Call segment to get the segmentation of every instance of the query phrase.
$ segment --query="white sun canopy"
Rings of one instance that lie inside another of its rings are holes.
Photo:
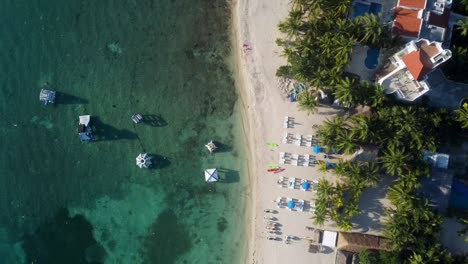
[[[213,169],[209,169],[205,170],[205,178],[206,182],[214,182],[218,181],[218,173],[216,168],[211,168]]]
[[[323,235],[322,244],[322,245],[330,247],[336,247],[337,235],[338,235],[337,232],[328,231],[324,231]]]

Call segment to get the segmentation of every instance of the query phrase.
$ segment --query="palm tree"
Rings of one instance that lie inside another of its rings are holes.
[[[373,107],[379,107],[383,105],[387,99],[387,96],[385,92],[385,88],[377,83],[375,83],[372,87],[368,82],[364,82],[365,84],[363,85],[369,86],[371,91],[373,91],[369,94],[371,94],[370,98],[369,105]]]
[[[396,148],[394,144],[390,144],[387,148],[387,150],[383,152],[383,156],[379,158],[382,163],[388,174],[393,175],[401,175],[406,167],[407,160],[408,160],[410,156],[409,154],[405,152],[405,148],[404,147],[400,148]]]
[[[301,93],[298,98],[299,108],[301,111],[305,111],[308,115],[316,112],[319,105],[319,104],[315,95],[311,90],[309,90]]]
[[[412,192],[405,189],[406,186],[402,184],[395,184],[395,185],[388,188],[388,190],[387,195],[389,199],[397,208],[405,210],[409,210],[413,207],[414,203],[419,201],[416,195]]]
[[[463,36],[468,36],[468,17],[463,21],[464,20],[459,20],[458,19],[457,24],[461,27],[457,29],[461,30],[461,33],[459,33]]]
[[[325,221],[329,212],[330,205],[331,203],[331,196],[333,195],[334,189],[333,185],[328,181],[322,178],[319,182],[316,195],[317,195],[317,199],[316,206],[314,214],[314,222],[318,225],[322,225]]]
[[[336,85],[334,94],[335,94],[336,99],[337,99],[344,104],[351,107],[355,106],[361,102],[360,98],[358,98],[358,94],[356,93],[357,89],[357,82],[356,80],[346,77],[341,80],[341,82]]]
[[[355,152],[357,148],[357,147],[353,133],[350,130],[346,129],[342,129],[338,134],[337,138],[336,139],[336,147],[340,150],[341,150],[346,154],[351,154]]]
[[[458,235],[463,236],[468,232],[468,219],[459,219],[459,223],[465,226],[460,230],[456,233],[458,233]],[[468,236],[466,236],[464,240],[466,242],[468,242]]]
[[[351,132],[353,135],[353,137],[362,141],[366,141],[369,138],[373,138],[373,131],[369,128],[370,118],[367,117],[363,115],[356,115],[351,118],[352,125],[351,128]]]
[[[380,22],[380,17],[373,14],[366,14],[363,16],[357,17],[356,21],[356,25],[357,29],[361,36],[360,42],[366,45],[374,47],[379,46],[381,41],[381,37],[383,34],[383,28]]]
[[[428,248],[424,248],[423,252],[413,252],[409,259],[409,264],[451,264],[454,260],[452,256],[439,242],[434,245],[432,245]]]
[[[361,172],[360,177],[363,183],[364,183],[369,186],[369,185],[373,185],[377,183],[380,175],[379,170],[380,172],[380,170],[379,166],[375,163],[365,162],[367,163],[362,164],[361,167]]]
[[[288,18],[287,18],[279,23],[278,28],[280,32],[287,34],[288,39],[289,38],[294,38],[298,36],[304,25],[303,23],[302,16],[303,15],[300,11],[296,11],[292,10],[294,11],[290,11]]]
[[[461,109],[459,109],[455,110],[456,116],[456,121],[460,122],[463,129],[464,128],[468,128],[468,103],[464,103]]]

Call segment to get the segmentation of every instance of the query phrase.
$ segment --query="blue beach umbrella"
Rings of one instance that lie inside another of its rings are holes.
[[[302,183],[302,188],[305,190],[309,190],[310,188],[310,183],[309,182],[306,182]]]
[[[319,145],[315,145],[313,148],[313,152],[316,154],[320,153],[322,149]]]
[[[287,205],[288,207],[288,208],[292,209],[295,208],[295,204],[294,201],[289,201]]]

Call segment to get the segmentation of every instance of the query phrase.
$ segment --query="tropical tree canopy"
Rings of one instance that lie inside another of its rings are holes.
[[[298,97],[299,110],[307,112],[307,114],[312,114],[316,112],[319,104],[317,100],[318,99],[316,95],[310,90],[302,92]]]
[[[462,128],[468,128],[468,103],[464,103],[461,109],[455,110],[456,117],[456,121],[460,122]]]

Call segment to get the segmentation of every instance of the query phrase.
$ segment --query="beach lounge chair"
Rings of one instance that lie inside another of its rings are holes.
[[[308,147],[312,147],[313,138],[312,135],[307,135],[306,146]]]
[[[313,201],[309,201],[308,204],[308,211],[311,213],[315,212],[315,202]]]
[[[302,138],[303,137],[299,134],[297,134],[295,138],[296,138],[295,144],[299,146],[301,146]]]
[[[284,128],[289,128],[289,117],[287,116],[285,116],[284,121]]]
[[[277,208],[281,208],[283,206],[283,202],[281,201],[283,201],[283,197],[277,197],[277,198],[274,202]]]
[[[292,189],[295,189],[295,184],[296,186],[295,181],[296,183],[296,178],[292,177],[294,178],[290,178],[288,182],[288,187]]]
[[[310,155],[304,155],[304,162],[303,166],[308,167],[310,162]]]
[[[319,184],[319,182],[315,180],[311,182],[311,187],[312,191],[316,192]]]
[[[288,142],[289,137],[289,133],[285,132],[283,136],[282,142],[283,144],[287,144]]]
[[[303,200],[299,200],[296,207],[299,209],[297,210],[303,212],[304,210],[304,205],[305,201]]]

